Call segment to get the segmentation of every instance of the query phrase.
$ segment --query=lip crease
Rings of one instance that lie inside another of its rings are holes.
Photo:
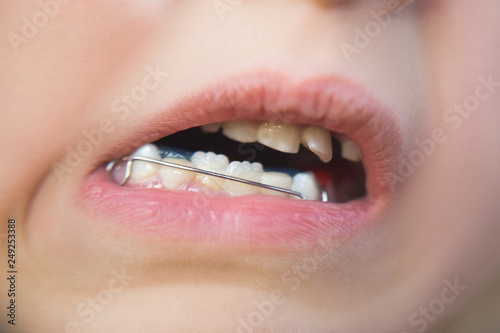
[[[338,77],[316,77],[297,82],[284,75],[266,71],[235,75],[206,88],[145,120],[139,132],[130,134],[123,146],[104,151],[96,161],[100,166],[84,178],[77,195],[78,202],[91,221],[99,220],[108,227],[153,241],[205,244],[280,250],[315,247],[323,240],[344,240],[366,227],[381,222],[392,198],[387,176],[395,170],[403,137],[401,129],[393,115],[362,86],[347,79]],[[231,121],[237,119],[273,120],[303,124],[320,125],[333,132],[344,134],[356,142],[360,148],[366,173],[367,196],[344,204],[318,202],[259,195],[228,198],[212,196],[194,192],[122,187],[112,182],[104,169],[105,162],[128,154],[143,144],[185,129],[215,122]]]

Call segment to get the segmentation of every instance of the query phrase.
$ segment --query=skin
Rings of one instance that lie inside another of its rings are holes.
[[[0,327],[6,332],[236,332],[255,310],[265,314],[265,321],[253,328],[254,332],[372,332],[464,332],[499,329],[500,323],[493,314],[499,303],[499,244],[500,140],[497,127],[500,122],[500,86],[481,102],[477,109],[451,122],[442,118],[445,111],[474,94],[480,76],[500,83],[497,1],[493,0],[469,1],[421,0],[404,7],[372,41],[349,59],[341,50],[342,42],[353,45],[354,29],[374,20],[369,11],[387,9],[386,1],[244,1],[220,16],[209,1],[89,1],[61,4],[58,12],[33,36],[17,44],[4,37],[0,43],[2,122],[0,153],[3,157],[0,200],[1,232],[7,234],[7,219],[16,218],[18,287],[16,328],[7,324],[4,316]],[[97,167],[94,162],[104,148],[121,141],[138,123],[159,113],[157,105],[171,105],[195,90],[234,72],[274,66],[297,80],[324,73],[352,78],[374,92],[406,130],[405,153],[416,150],[415,139],[431,138],[433,129],[443,129],[446,138],[398,187],[388,216],[341,246],[332,245],[315,272],[304,271],[302,263],[313,255],[309,252],[282,254],[247,251],[238,255],[221,247],[154,243],[92,223],[75,198],[75,188]],[[66,158],[67,146],[75,147],[84,137],[83,130],[98,128],[101,120],[107,116],[113,119],[113,132],[59,182],[51,164]],[[169,76],[122,121],[110,110],[111,103],[140,82],[147,66],[164,68]],[[24,16],[31,18],[40,8],[36,0],[0,3],[0,35],[21,34]],[[424,313],[432,301],[442,297],[447,280],[467,287],[438,315]],[[291,269],[301,283],[293,290],[282,281],[282,275]],[[8,304],[6,279],[0,279],[2,307]],[[2,271],[6,271],[6,238],[2,238]],[[284,302],[273,302],[275,292],[282,291]],[[116,271],[131,277],[116,281]],[[271,311],[258,309],[271,300]],[[112,300],[101,301],[110,289]],[[411,324],[410,319],[428,319]]]

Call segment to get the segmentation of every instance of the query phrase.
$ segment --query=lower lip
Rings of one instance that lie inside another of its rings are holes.
[[[301,248],[312,248],[323,241],[339,240],[348,238],[364,227],[378,220],[383,210],[379,204],[368,197],[342,204],[327,203],[260,195],[236,197],[218,197],[194,192],[122,187],[112,182],[105,170],[101,167],[86,180],[80,193],[84,210],[92,214],[91,219],[106,218],[106,223],[112,223],[115,230],[132,233],[136,237],[144,236],[151,241],[228,245],[232,247],[259,247],[275,250],[281,250]]]

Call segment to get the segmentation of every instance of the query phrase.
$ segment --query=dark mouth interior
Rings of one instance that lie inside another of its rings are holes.
[[[245,161],[262,163],[266,171],[277,171],[293,173],[297,171],[313,171],[321,184],[327,191],[332,201],[340,203],[350,201],[362,197],[366,194],[365,184],[366,180],[364,168],[362,162],[351,162],[341,158],[341,144],[332,135],[333,159],[328,163],[323,163],[314,153],[302,146],[297,154],[282,153],[256,142],[250,143],[243,143],[232,140],[219,133],[207,134],[203,132],[197,127],[172,134],[153,143],[159,146],[165,146],[183,149],[193,152],[198,151],[210,151],[227,156],[230,161]]]

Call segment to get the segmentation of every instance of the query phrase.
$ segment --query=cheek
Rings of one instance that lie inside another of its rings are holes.
[[[68,1],[33,1],[5,4],[9,10],[1,11],[0,31],[4,31],[8,41],[1,44],[0,63],[2,69],[2,87],[2,111],[13,116],[4,119],[5,130],[0,134],[2,142],[15,141],[15,146],[2,147],[9,156],[20,156],[21,160],[28,156],[38,162],[35,169],[32,164],[13,162],[6,166],[8,174],[14,176],[8,181],[24,188],[38,182],[49,167],[51,163],[65,153],[64,144],[81,138],[82,127],[88,126],[102,116],[102,110],[93,106],[115,85],[121,72],[138,58],[141,43],[147,42],[147,36],[156,26],[163,10],[157,1],[146,1],[139,6],[130,4],[126,1]]]
[[[88,275],[74,275],[75,271],[92,272],[98,280],[102,272],[108,272],[110,267],[115,267],[117,262],[121,262],[121,266],[134,267],[128,262],[141,261],[137,254],[137,249],[141,247],[131,239],[125,244],[116,240],[116,236],[109,229],[105,229],[100,220],[91,221],[76,210],[69,198],[74,196],[73,190],[68,184],[71,180],[60,183],[53,177],[44,183],[38,194],[31,203],[29,215],[25,221],[26,226],[25,230],[26,238],[24,242],[26,251],[30,254],[30,263],[38,271],[32,275],[47,276],[63,289],[71,285],[76,288],[89,289],[92,282],[88,279]]]

